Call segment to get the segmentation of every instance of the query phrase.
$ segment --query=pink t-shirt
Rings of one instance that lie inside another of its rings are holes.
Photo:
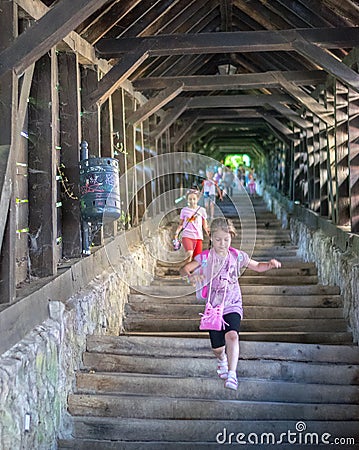
[[[205,209],[201,206],[198,210],[196,209],[192,209],[188,207],[185,207],[181,210],[180,217],[183,221],[182,227],[185,228],[182,234],[182,237],[187,237],[187,238],[203,240],[203,228],[202,230],[203,223],[203,219],[207,219],[207,214]]]
[[[239,313],[243,319],[242,296],[238,279],[241,269],[247,266],[250,259],[248,253],[235,249],[231,249],[225,258],[218,256],[212,248],[209,252],[205,251],[195,257],[196,261],[201,263],[201,271],[205,278],[205,282],[208,287],[208,294],[210,297],[210,303],[214,306],[222,302],[225,293],[224,308],[224,314],[233,313]]]

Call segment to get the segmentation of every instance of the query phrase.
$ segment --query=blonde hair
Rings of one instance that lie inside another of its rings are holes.
[[[224,218],[215,218],[212,222],[210,227],[210,231],[211,235],[215,232],[219,230],[221,230],[230,234],[232,238],[236,236],[237,234],[236,230],[233,223],[230,219]]]

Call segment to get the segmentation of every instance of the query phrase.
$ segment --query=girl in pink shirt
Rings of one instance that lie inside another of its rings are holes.
[[[178,239],[180,233],[182,237],[182,243],[190,262],[194,256],[196,256],[202,252],[203,235],[203,228],[208,236],[209,234],[206,211],[203,207],[198,206],[199,192],[194,190],[191,190],[186,193],[187,206],[183,208],[180,213],[180,222],[176,230],[174,238]]]
[[[195,257],[193,261],[188,263],[180,270],[180,274],[192,282],[201,284],[203,286],[210,286],[206,295],[210,295],[209,301],[214,306],[224,301],[223,319],[225,323],[224,329],[219,331],[213,330],[209,331],[212,349],[217,359],[217,372],[219,377],[225,380],[225,388],[237,390],[238,386],[237,375],[236,373],[239,355],[239,339],[238,334],[243,313],[241,292],[238,280],[241,270],[246,267],[257,272],[264,272],[273,268],[281,268],[281,263],[275,259],[265,262],[259,262],[251,259],[247,253],[230,247],[232,238],[237,234],[233,225],[229,219],[221,218],[215,218],[211,224],[211,233],[212,247],[210,251],[205,251]]]

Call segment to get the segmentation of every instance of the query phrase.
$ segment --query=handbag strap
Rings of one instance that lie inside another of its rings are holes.
[[[214,266],[213,259],[212,257],[211,266],[211,273],[209,289],[208,295],[207,302],[210,303],[211,294],[212,290],[212,285]],[[226,278],[226,280],[223,297],[221,304],[224,303],[228,286],[228,278]],[[227,272],[229,271],[230,257],[230,253],[228,253],[227,259],[228,257],[227,268]],[[221,270],[221,269],[222,268],[218,269]]]

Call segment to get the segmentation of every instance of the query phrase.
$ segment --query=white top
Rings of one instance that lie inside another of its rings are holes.
[[[192,209],[188,207],[185,207],[181,210],[180,217],[183,221],[182,227],[185,229],[182,233],[182,237],[187,237],[187,238],[203,240],[203,228],[202,230],[203,223],[203,219],[207,219],[207,215],[206,211],[203,207]]]

